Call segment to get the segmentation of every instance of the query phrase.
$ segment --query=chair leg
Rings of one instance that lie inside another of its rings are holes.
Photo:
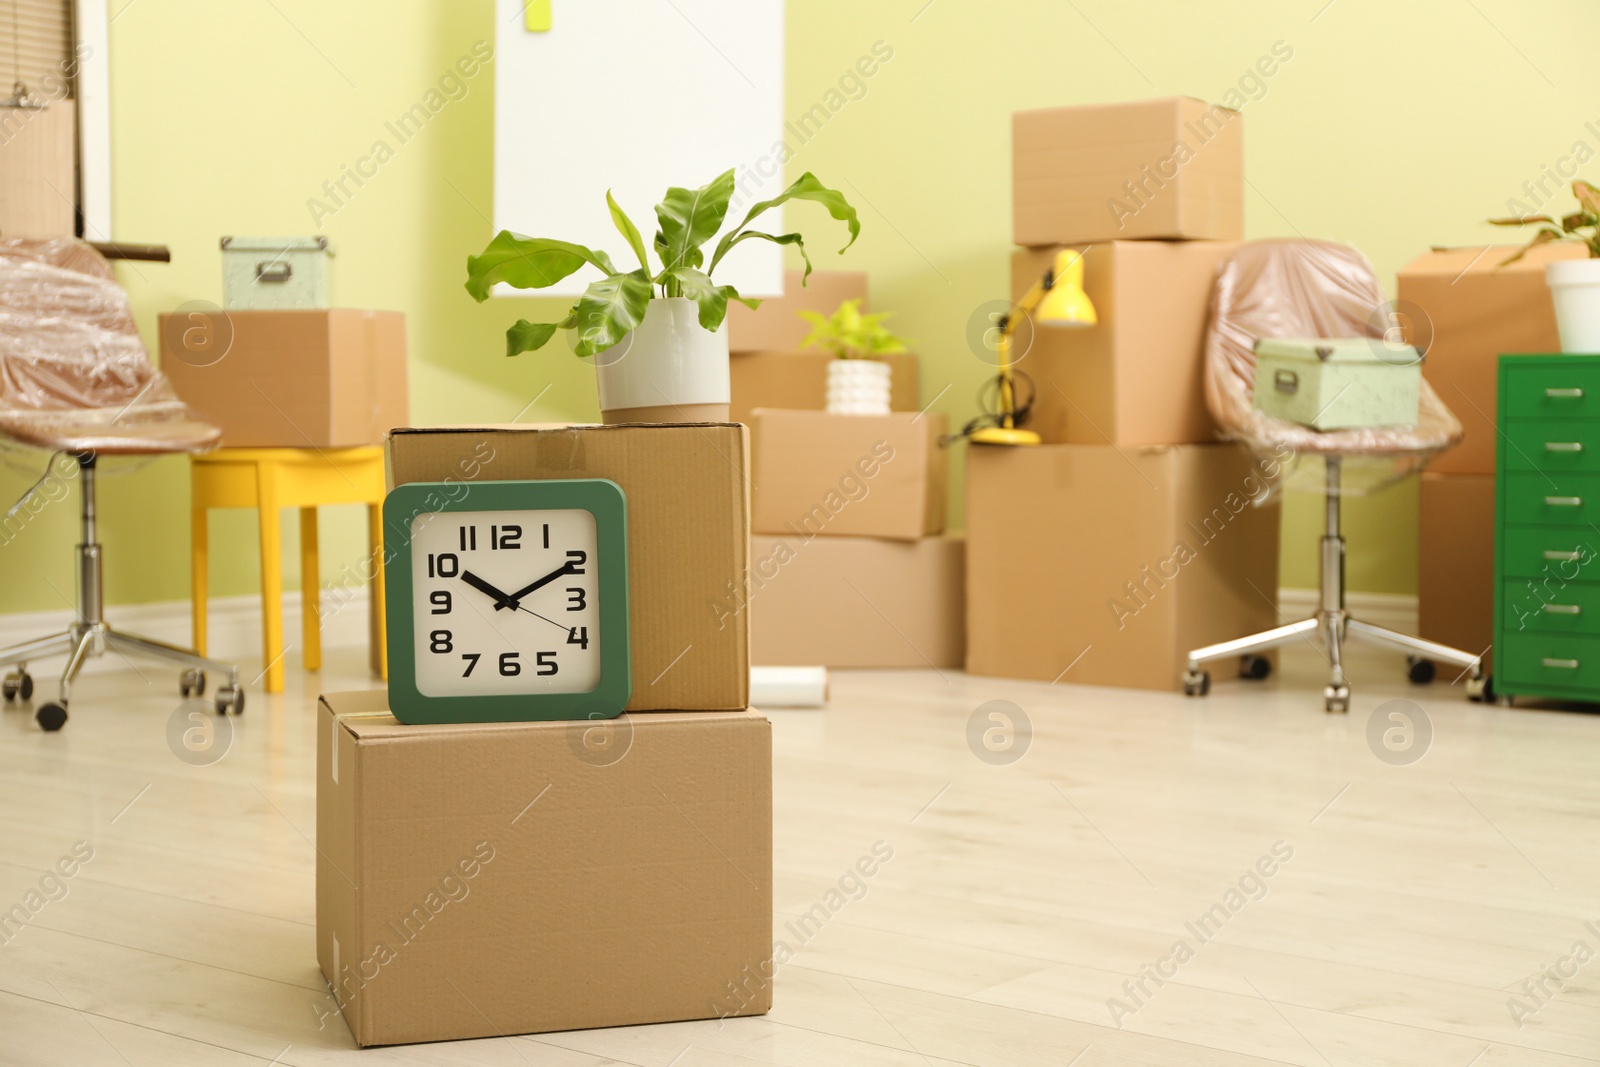
[[[63,672],[59,687],[59,698],[62,705],[69,704],[71,686],[86,660],[94,655],[96,641],[102,636],[103,631],[86,627],[77,636],[75,646]]]
[[[320,575],[317,508],[312,506],[300,508],[302,622],[303,666],[307,672],[319,671],[321,666],[320,605]]]
[[[1350,633],[1354,636],[1367,641],[1404,652],[1408,654],[1446,663],[1463,669],[1474,679],[1481,677],[1483,672],[1482,657],[1434,642],[1352,619],[1347,624]]]
[[[120,652],[173,662],[188,668],[213,671],[228,676],[232,685],[237,685],[238,670],[235,665],[201,655],[194,651],[151,639],[123,633],[115,630],[107,629],[104,635],[108,647]]]
[[[76,645],[73,634],[69,631],[12,646],[0,651],[0,667],[15,665],[25,665],[30,660],[64,654],[69,655],[75,651]]]
[[[1348,713],[1350,693],[1342,662],[1342,656],[1347,620],[1342,612],[1323,612],[1319,618],[1327,657],[1330,666],[1329,683],[1324,690],[1325,710],[1331,713]]]
[[[1192,651],[1188,655],[1188,668],[1190,672],[1198,672],[1202,663],[1238,656],[1242,656],[1264,651],[1287,644],[1296,639],[1305,639],[1319,628],[1319,619],[1309,618],[1252,635],[1203,647]]]

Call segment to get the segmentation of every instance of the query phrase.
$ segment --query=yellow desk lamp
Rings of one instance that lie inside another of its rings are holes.
[[[1083,288],[1084,269],[1082,253],[1068,248],[1058,253],[1052,266],[1030,289],[1011,311],[1000,317],[996,350],[998,365],[999,408],[996,425],[975,430],[970,435],[971,442],[978,444],[1021,446],[1040,445],[1039,433],[1016,426],[1017,408],[1011,357],[1012,339],[1020,316],[1030,316],[1046,327],[1081,328],[1097,325],[1096,310]]]

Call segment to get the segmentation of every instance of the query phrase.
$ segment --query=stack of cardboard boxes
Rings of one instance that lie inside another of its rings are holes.
[[[729,312],[734,416],[752,427],[753,496],[751,569],[747,588],[731,592],[722,613],[749,612],[753,662],[762,665],[818,665],[843,668],[958,668],[963,658],[963,542],[945,535],[947,452],[940,441],[948,426],[943,413],[919,413],[916,356],[890,356],[893,413],[883,416],[833,415],[823,411],[829,354],[797,351],[810,326],[796,313],[803,308],[830,315],[843,300],[866,300],[866,275],[818,272],[802,287],[799,272],[789,272],[785,298],[766,301],[757,312],[742,308]]]
[[[972,446],[967,467],[967,671],[977,674],[1161,689],[1178,688],[1189,649],[1277,625],[1278,508],[1252,506],[1272,474],[1234,445],[1219,444],[1204,399],[1202,346],[1215,267],[1243,237],[1242,118],[1234,111],[1180,98],[1017,113],[1013,121],[1015,241],[1010,281],[1014,301],[1042,276],[1062,246],[1084,253],[1085,290],[1098,311],[1098,326],[1081,330],[1022,330],[1014,359],[1032,381],[1034,399],[1028,427],[1043,435],[1042,447]]]
[[[1559,352],[1560,347],[1551,298],[1544,276],[1545,266],[1556,259],[1581,258],[1587,253],[1581,244],[1563,243],[1532,248],[1518,263],[1502,265],[1516,249],[1505,245],[1431,250],[1407,265],[1398,275],[1397,312],[1408,320],[1416,343],[1425,350],[1423,374],[1463,425],[1463,444],[1435,458],[1421,480],[1419,536],[1418,600],[1419,632],[1422,637],[1475,653],[1488,651],[1493,639],[1495,492],[1498,361],[1501,354]]]
[[[624,715],[612,720],[407,726],[392,718],[383,691],[323,696],[318,745],[317,955],[330,989],[321,1014],[342,1013],[360,1045],[378,1045],[765,1013],[770,1006],[773,980],[771,746],[769,721],[750,709],[748,616],[725,608],[749,565],[747,430],[738,424],[674,426],[490,427],[393,431],[387,444],[391,484],[435,483],[442,498],[470,501],[474,483],[486,481],[609,478],[627,494],[632,695]],[[385,541],[392,546],[411,531],[389,530]]]

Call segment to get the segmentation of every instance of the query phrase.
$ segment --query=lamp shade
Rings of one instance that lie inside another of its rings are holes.
[[[1084,272],[1082,254],[1073,250],[1064,250],[1057,255],[1052,271],[1053,284],[1044,295],[1036,311],[1036,319],[1046,326],[1072,328],[1090,327],[1097,324],[1097,314],[1092,302],[1083,289]]]

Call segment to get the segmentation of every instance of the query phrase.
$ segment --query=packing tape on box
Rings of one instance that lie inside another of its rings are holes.
[[[828,669],[820,667],[751,667],[750,703],[754,708],[816,708],[825,706],[828,694]]]

